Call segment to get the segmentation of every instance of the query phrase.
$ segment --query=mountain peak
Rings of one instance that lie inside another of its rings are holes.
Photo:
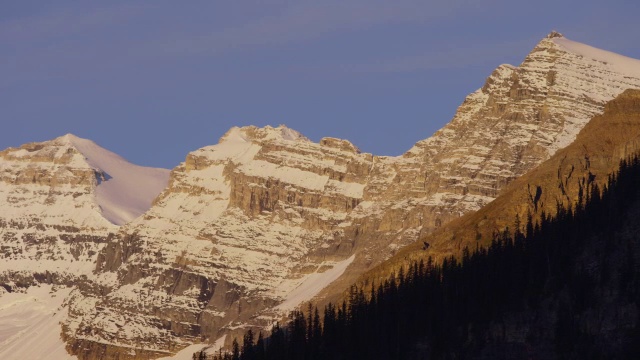
[[[545,37],[548,39],[558,38],[562,38],[564,37],[563,34],[560,33],[554,30],[553,30]]]
[[[56,144],[69,146],[79,151],[77,144],[88,143],[95,144],[94,142],[88,139],[82,138],[75,135],[71,133],[66,134],[58,137],[51,141]]]
[[[622,55],[609,51],[593,47],[589,45],[567,39],[566,37],[557,37],[550,40],[562,50],[600,63],[610,70],[628,77],[640,77],[640,60]],[[635,85],[629,86],[630,84],[626,87],[635,87]]]
[[[69,169],[94,171],[97,183],[95,189],[95,201],[100,208],[103,217],[113,224],[121,225],[130,221],[144,213],[151,205],[156,196],[167,186],[170,171],[166,169],[144,167],[132,164],[120,156],[98,145],[92,141],[69,133],[54,139],[38,143],[26,144],[17,149],[8,150],[5,160],[10,161],[49,163]]]
[[[267,126],[260,128],[256,126],[233,127],[224,134],[220,139],[219,143],[230,141],[248,142],[253,140],[261,141],[280,140],[308,142],[311,141],[299,132],[281,124],[277,127]]]
[[[55,138],[63,141],[67,141],[69,142],[77,140],[82,138],[79,137],[71,133],[68,133],[64,135],[57,138]]]

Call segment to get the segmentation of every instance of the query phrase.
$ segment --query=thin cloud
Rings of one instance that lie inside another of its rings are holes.
[[[92,8],[73,7],[56,9],[45,13],[22,18],[0,21],[0,42],[19,44],[27,44],[33,41],[41,41],[53,38],[59,38],[81,34],[87,31],[102,27],[110,27],[116,25],[120,22],[129,19],[143,12],[144,8],[140,5],[126,4],[116,5],[116,6]]]
[[[478,1],[466,0],[456,0],[434,4],[416,0],[400,0],[392,2],[377,0],[361,0],[343,1],[311,1],[295,2],[294,5],[281,8],[271,15],[251,20],[245,23],[221,29],[217,29],[210,33],[197,35],[186,38],[176,38],[172,40],[169,50],[183,52],[221,52],[256,46],[278,45],[315,39],[330,34],[364,29],[378,25],[406,23],[422,23],[433,20],[442,21],[447,17],[474,8]]]
[[[71,79],[75,74],[93,72],[97,75],[100,70],[128,56],[127,49],[136,49],[135,45],[139,40],[114,36],[110,34],[120,26],[124,26],[151,9],[150,5],[116,4],[89,8],[78,5],[67,7],[59,7],[34,15],[0,21],[0,73],[4,81],[0,86],[0,90],[5,89],[28,82],[62,78]]]

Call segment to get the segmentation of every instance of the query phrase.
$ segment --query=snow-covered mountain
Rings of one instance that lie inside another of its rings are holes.
[[[11,291],[37,282],[75,286],[66,299],[62,321],[63,336],[70,351],[85,359],[116,357],[123,359],[168,355],[195,342],[213,342],[227,334],[238,334],[250,326],[268,326],[286,311],[319,294],[327,298],[341,292],[357,276],[393,255],[397,250],[464,213],[476,210],[493,200],[505,186],[571,142],[591,117],[602,112],[605,103],[628,88],[640,88],[640,61],[592,48],[552,33],[536,46],[520,66],[500,65],[481,88],[467,97],[449,124],[399,157],[383,157],[362,153],[349,141],[325,137],[317,144],[285,126],[232,128],[214,145],[194,151],[169,176],[166,170],[137,167],[90,142],[68,135],[54,140],[0,152],[0,253],[6,260],[0,268],[0,279]]]
[[[148,168],[133,165],[111,152],[100,147],[94,143],[69,134],[50,141],[27,144],[17,148],[10,148],[0,152],[0,232],[2,239],[0,250],[3,259],[0,263],[0,275],[13,274],[8,281],[27,281],[35,275],[39,277],[63,277],[55,281],[73,283],[78,277],[90,275],[94,270],[97,256],[107,238],[117,231],[118,225],[131,220],[140,215],[150,207],[153,200],[167,185],[169,170]]]
[[[0,152],[0,282],[0,316],[3,320],[0,332],[0,359],[54,357],[63,358],[65,344],[60,337],[61,330],[59,321],[66,318],[66,310],[60,306],[72,287],[93,286],[99,283],[99,277],[94,276],[97,259],[106,242],[116,234],[120,224],[133,220],[149,208],[153,200],[168,184],[169,170],[142,167],[131,164],[122,158],[90,141],[69,134],[50,141],[26,144],[18,148],[10,148]],[[37,347],[32,331],[39,333]],[[49,284],[39,289],[35,288],[41,284]]]
[[[339,276],[354,258],[352,246],[343,246],[335,241],[334,234],[346,217],[360,202],[373,158],[370,154],[362,154],[348,141],[326,138],[315,144],[293,130],[282,126],[275,128],[233,128],[222,137],[218,145],[203,148],[189,154],[185,162],[172,171],[169,187],[155,200],[154,206],[141,217],[123,226],[117,236],[108,241],[97,262],[97,269],[101,276],[110,275],[114,283],[107,296],[98,296],[92,291],[77,291],[70,302],[71,316],[65,324],[65,334],[74,339],[73,346],[90,358],[108,350],[103,343],[117,343],[130,349],[144,348],[155,354],[205,338],[213,342],[230,330],[242,331],[247,323],[267,326],[289,309],[310,298],[326,284]]]

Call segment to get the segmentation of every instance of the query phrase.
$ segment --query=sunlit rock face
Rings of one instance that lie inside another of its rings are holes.
[[[155,197],[168,185],[169,170],[142,167],[131,164],[119,156],[87,140],[68,134],[49,141],[26,144],[18,148],[10,148],[0,152],[0,258],[0,283],[4,291],[21,292],[34,285],[47,284],[80,290],[101,292],[113,284],[112,279],[95,273],[96,264],[104,247],[118,236],[119,225],[132,220],[144,213],[151,205]],[[14,343],[5,345],[12,351],[19,351]],[[69,292],[53,288],[52,294]],[[15,337],[18,343],[30,344]],[[51,309],[56,312],[65,310]],[[64,322],[69,317],[63,316]]]

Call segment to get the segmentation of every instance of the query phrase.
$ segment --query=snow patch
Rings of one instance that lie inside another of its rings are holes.
[[[96,190],[96,199],[104,217],[116,225],[122,225],[140,216],[150,208],[153,201],[168,184],[170,171],[166,169],[137,166],[128,162],[118,155],[99,146],[91,141],[68,134],[62,138],[70,142],[78,151],[84,155],[88,164],[94,168],[100,176]]]
[[[65,360],[78,358],[67,353],[65,349],[65,344],[60,337],[61,331],[60,321],[64,319],[66,312],[61,306],[65,297],[71,292],[70,288],[54,290],[51,285],[44,285],[37,287],[31,287],[24,293],[13,292],[0,294],[0,359],[8,360],[37,359]]]
[[[287,294],[284,301],[276,307],[276,310],[282,312],[287,312],[293,310],[302,303],[311,299],[327,286],[339,278],[344,272],[348,266],[352,263],[355,258],[355,254],[345,260],[335,263],[333,267],[330,269],[320,273],[316,271],[303,277],[300,281],[299,285]]]
[[[556,38],[553,38],[553,42],[565,50],[572,53],[605,63],[618,73],[636,77],[640,77],[640,60],[628,57],[618,54],[573,41],[563,37]]]
[[[215,341],[213,345],[205,344],[193,344],[188,346],[172,356],[163,357],[156,360],[193,360],[193,353],[204,351],[207,355],[212,356],[217,353],[219,349],[221,349],[224,344],[227,335],[225,335]]]

